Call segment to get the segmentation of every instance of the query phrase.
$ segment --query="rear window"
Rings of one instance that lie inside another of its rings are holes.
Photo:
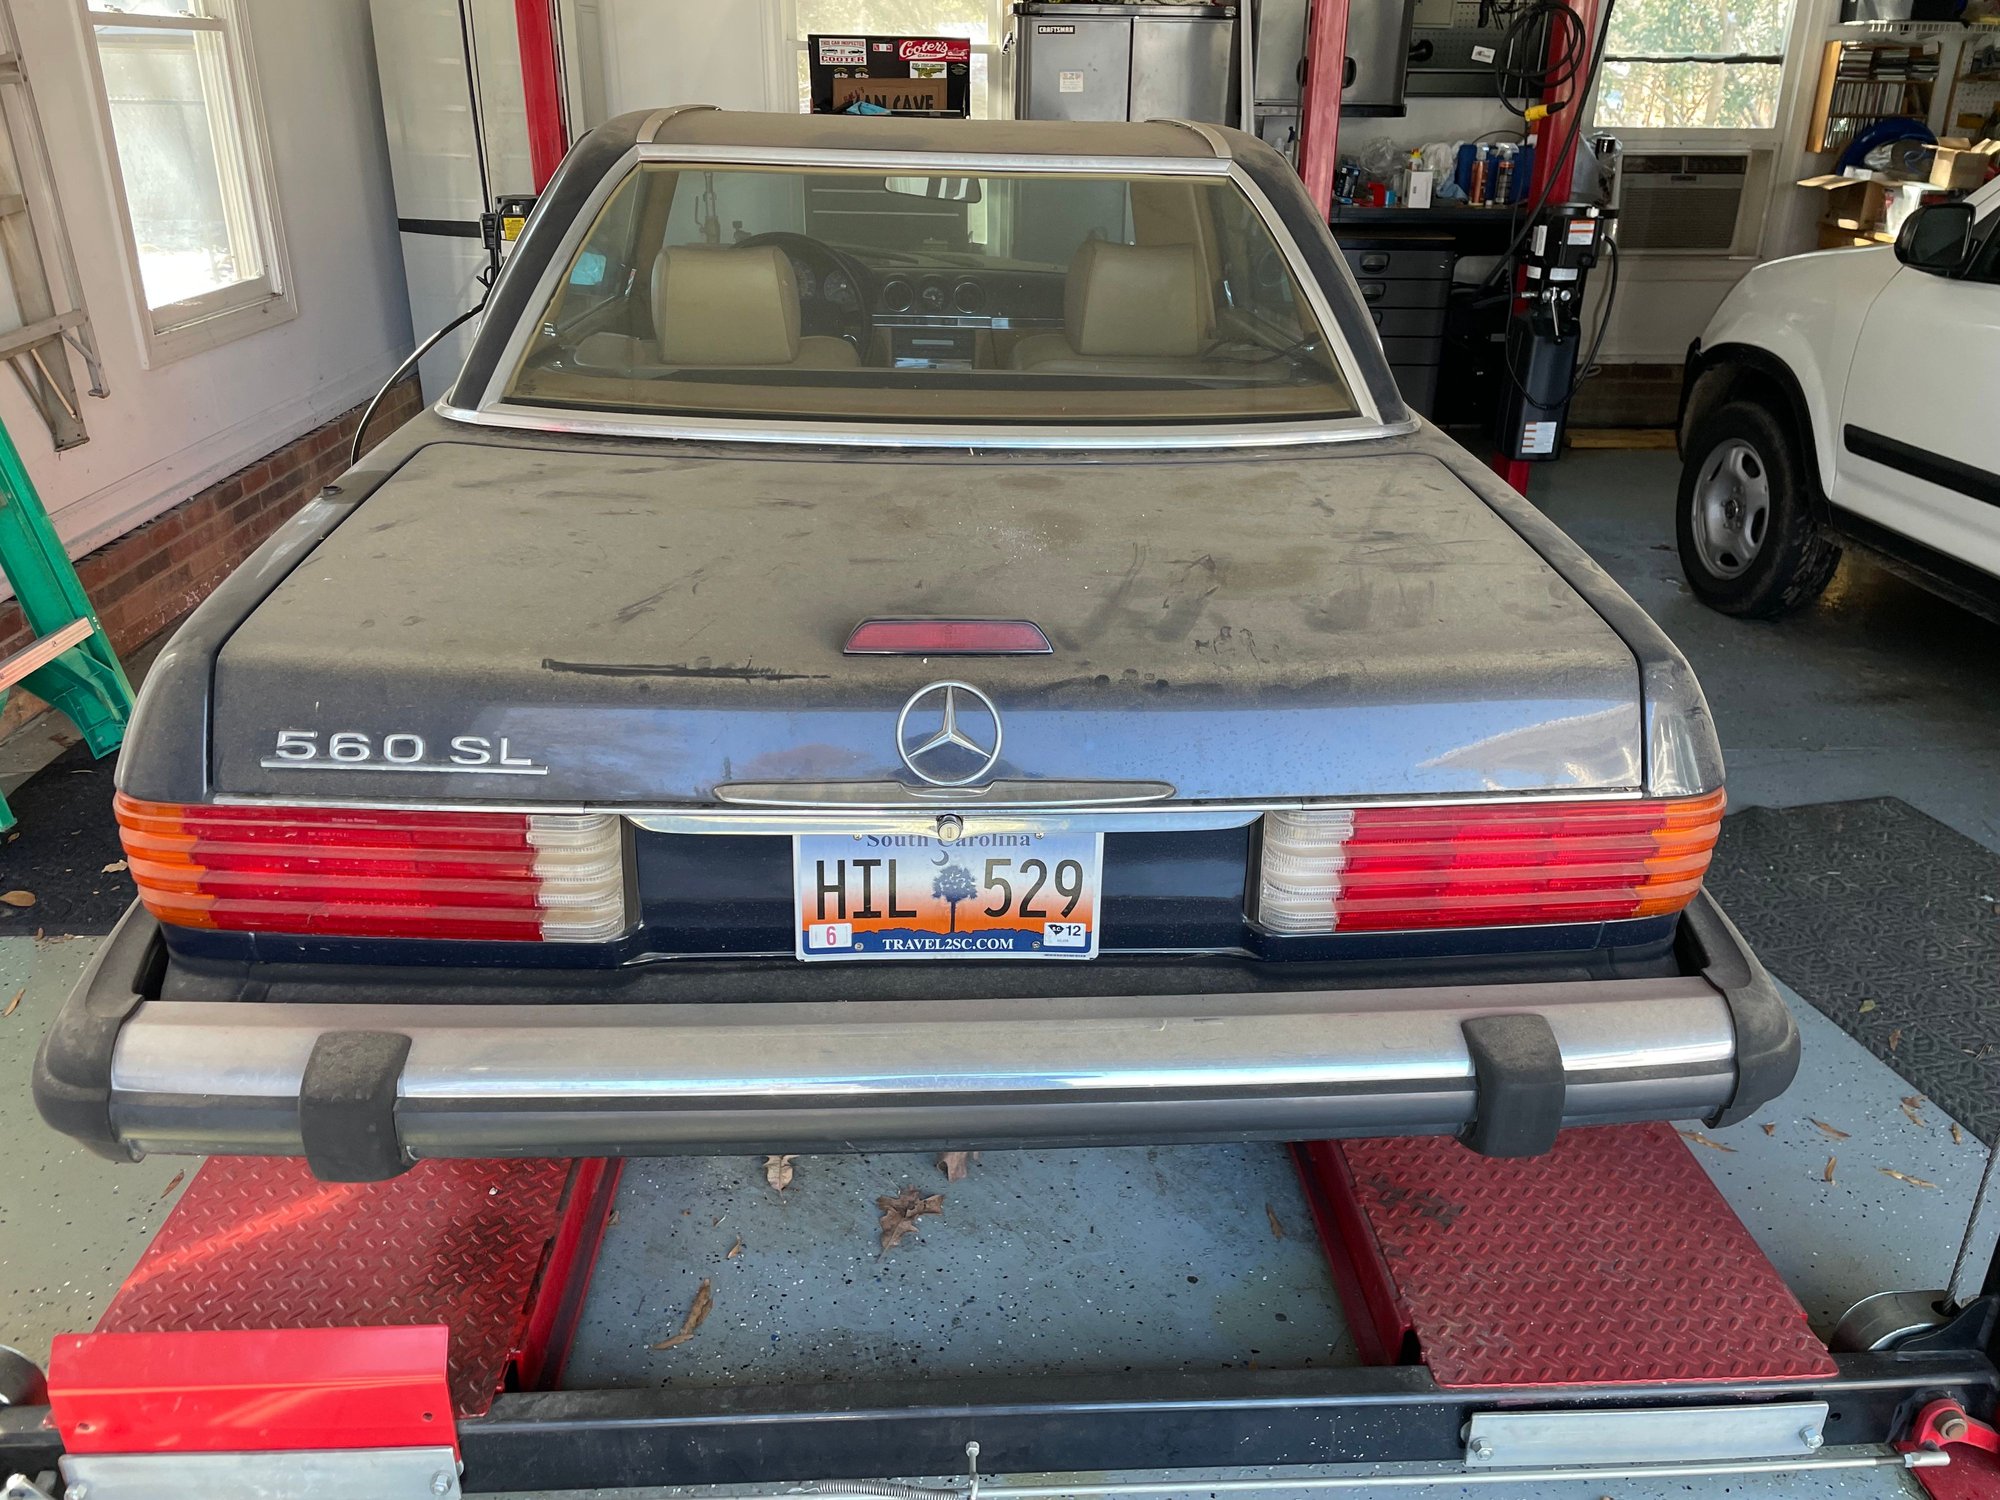
[[[1358,413],[1332,346],[1272,233],[1240,188],[1227,178],[1014,173],[943,177],[641,165],[613,191],[567,267],[511,375],[506,398],[521,404],[605,412],[845,421],[1063,424],[1333,419]]]

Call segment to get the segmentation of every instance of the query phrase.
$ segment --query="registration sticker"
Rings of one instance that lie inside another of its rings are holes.
[[[795,954],[802,960],[965,958],[1092,958],[1098,955],[1102,834],[1027,830],[983,831],[970,821],[946,841],[929,822],[908,832],[795,835]]]

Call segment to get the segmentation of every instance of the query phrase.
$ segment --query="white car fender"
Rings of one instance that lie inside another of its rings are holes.
[[[1761,350],[1780,361],[1794,376],[1804,400],[1822,484],[1831,491],[1838,458],[1836,438],[1847,377],[1868,309],[1900,267],[1893,249],[1887,247],[1816,252],[1758,265],[1727,295],[1701,336],[1700,347],[1705,364],[1724,346],[1739,345]]]

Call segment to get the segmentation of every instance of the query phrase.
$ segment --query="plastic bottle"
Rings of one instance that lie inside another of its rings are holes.
[[[1468,203],[1472,206],[1482,206],[1486,203],[1489,171],[1489,147],[1483,143],[1476,146],[1468,190]]]
[[[1499,158],[1496,170],[1492,200],[1497,205],[1504,206],[1513,202],[1513,184],[1516,162],[1515,148],[1510,144],[1502,144],[1499,148]]]

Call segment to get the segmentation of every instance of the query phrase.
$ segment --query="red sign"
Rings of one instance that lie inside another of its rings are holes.
[[[970,58],[970,41],[945,38],[903,39],[898,45],[898,58],[904,61],[968,62]]]

